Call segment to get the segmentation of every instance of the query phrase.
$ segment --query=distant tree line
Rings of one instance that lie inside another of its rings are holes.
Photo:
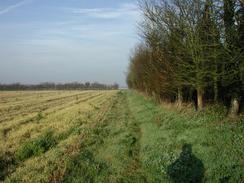
[[[77,82],[69,83],[65,83],[63,84],[59,83],[59,84],[48,82],[44,82],[46,83],[34,84],[22,84],[18,83],[10,84],[0,84],[0,90],[42,90],[117,90],[119,87],[119,85],[115,83],[116,84],[109,85],[103,84],[96,82],[92,83],[88,82],[82,83]]]
[[[136,47],[131,55],[127,78],[127,83],[129,87],[145,93],[159,100],[166,100],[172,102],[177,102],[179,106],[184,102],[194,101],[198,110],[202,110],[205,103],[220,103],[230,106],[230,115],[236,115],[243,105],[244,83],[244,0],[173,0],[169,1],[163,0],[143,0],[139,2],[143,20],[139,25],[140,35],[142,41]]]

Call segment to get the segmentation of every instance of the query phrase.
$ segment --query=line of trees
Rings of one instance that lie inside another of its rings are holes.
[[[115,83],[116,84],[109,85],[103,84],[96,82],[92,83],[88,82],[82,83],[77,82],[69,83],[65,83],[63,84],[59,83],[59,84],[48,82],[44,82],[46,83],[34,84],[29,84],[31,85],[17,83],[11,84],[0,84],[0,90],[4,91],[5,90],[9,91],[10,90],[14,91],[17,90],[115,90],[119,89],[119,85]]]
[[[178,103],[179,106],[184,102],[194,101],[198,110],[202,110],[205,103],[210,102],[215,103],[219,102],[230,106],[230,114],[235,116],[243,105],[244,80],[244,0],[173,0],[169,1],[163,0],[143,0],[139,2],[141,11],[143,16],[143,20],[139,26],[141,41],[136,47],[131,55],[127,78],[128,87],[138,90],[156,98],[158,100],[165,100]]]

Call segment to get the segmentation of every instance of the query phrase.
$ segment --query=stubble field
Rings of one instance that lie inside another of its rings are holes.
[[[150,183],[175,181],[188,182],[192,180],[207,182],[243,182],[243,171],[244,144],[243,135],[243,117],[233,122],[226,119],[220,112],[189,113],[185,111],[176,111],[160,106],[138,94],[131,91],[30,91],[26,92],[0,92],[0,181],[7,182],[85,182],[111,183],[120,182],[146,182]]]

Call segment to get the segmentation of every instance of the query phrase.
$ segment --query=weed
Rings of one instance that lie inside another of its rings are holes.
[[[48,131],[46,132],[38,138],[34,140],[30,141],[27,142],[23,144],[19,150],[17,150],[16,155],[16,160],[19,161],[24,161],[24,160],[29,158],[33,156],[37,156],[41,154],[46,152],[48,150],[56,145],[56,140],[53,135],[53,133],[52,131]]]
[[[108,179],[109,175],[109,171],[108,167],[106,163],[95,160],[92,152],[88,150],[84,150],[86,151],[83,151],[68,164],[67,171],[65,176],[64,183],[75,182],[87,183],[98,182],[109,182]]]
[[[36,117],[37,122],[38,122],[44,118],[43,114],[40,112],[39,112]]]

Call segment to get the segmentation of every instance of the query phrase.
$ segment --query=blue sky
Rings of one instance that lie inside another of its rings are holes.
[[[128,64],[129,53],[138,40],[136,25],[140,18],[136,2],[132,0],[0,0],[0,83],[11,83],[15,82],[28,83],[37,83],[47,81],[55,82],[90,81],[96,81],[104,83],[111,83],[116,82],[123,86],[125,85],[125,74]]]

